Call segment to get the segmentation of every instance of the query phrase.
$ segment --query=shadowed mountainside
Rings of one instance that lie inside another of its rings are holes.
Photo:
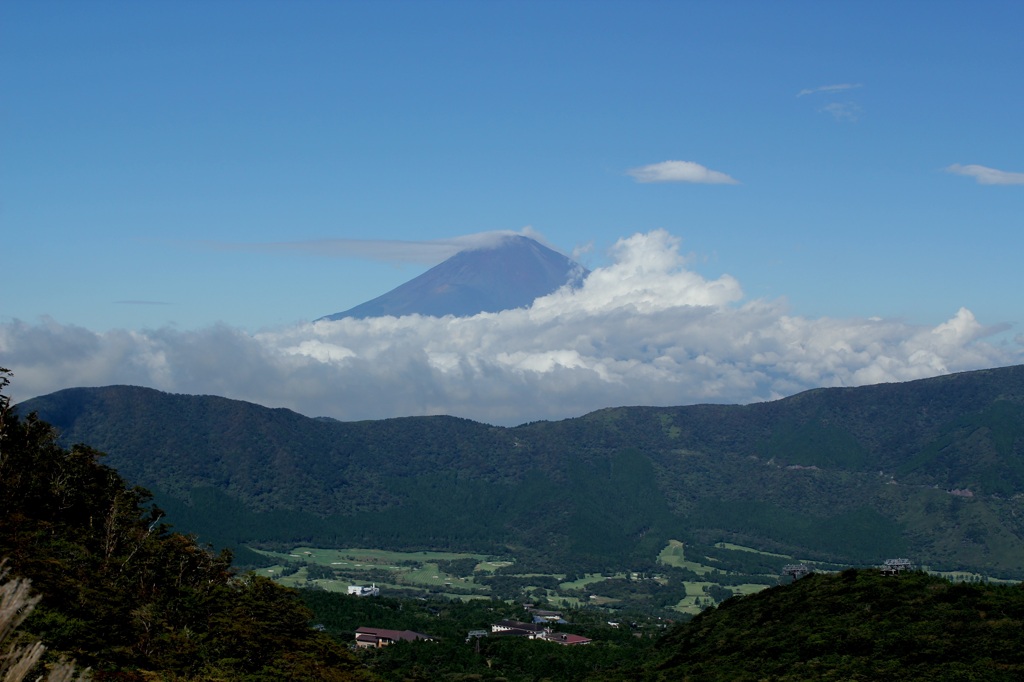
[[[175,524],[224,545],[264,543],[455,549],[511,553],[547,565],[604,570],[651,561],[670,538],[704,544],[725,541],[818,560],[861,565],[904,553],[935,569],[968,569],[992,575],[1024,577],[1024,365],[895,384],[809,391],[781,400],[758,404],[607,408],[576,419],[499,428],[449,416],[344,423],[217,397],[176,395],[129,386],[68,389],[22,403],[21,413],[34,411],[59,429],[63,443],[86,442],[109,454],[106,462],[131,481],[154,490]]]

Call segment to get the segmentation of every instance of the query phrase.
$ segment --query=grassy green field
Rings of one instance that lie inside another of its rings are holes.
[[[297,558],[325,565],[346,565],[370,568],[384,568],[397,569],[402,562],[435,562],[441,560],[454,560],[466,558],[475,558],[482,562],[489,557],[485,555],[428,551],[410,552],[400,552],[371,549],[327,549],[308,547],[297,547],[288,554],[265,551],[259,551],[266,556],[286,558]],[[507,565],[508,562],[498,562]]]
[[[715,543],[715,547],[732,550],[748,552],[768,556],[780,558],[793,559],[789,555],[777,554],[735,544],[723,542]]]
[[[389,589],[427,588],[454,598],[471,597],[463,591],[481,592],[470,579],[448,574],[440,570],[438,562],[472,558],[478,561],[474,572],[488,573],[500,566],[512,565],[507,561],[494,559],[485,555],[428,551],[402,552],[360,548],[350,549],[329,549],[310,547],[298,547],[287,553],[254,550],[281,563],[261,569],[259,572],[289,587],[307,587],[314,586],[330,591],[346,592],[349,585],[366,584],[371,580],[383,590]],[[310,577],[310,565],[328,568],[334,577]],[[458,588],[448,594],[446,588]],[[288,569],[298,566],[298,570],[293,572]]]
[[[574,581],[564,582],[560,584],[561,589],[566,590],[584,589],[588,585],[602,582],[606,580],[610,577],[619,578],[624,577],[625,574],[620,573],[613,576],[606,576],[602,574],[587,574],[583,577]]]
[[[663,575],[611,574],[589,573],[566,580],[566,574],[517,573],[509,569],[516,564],[507,558],[480,554],[431,551],[401,552],[363,548],[333,549],[298,547],[288,552],[257,551],[275,561],[274,565],[259,569],[260,573],[290,587],[314,587],[330,591],[346,592],[349,586],[375,584],[383,594],[400,595],[426,594],[460,600],[500,597],[506,599],[546,599],[549,604],[564,608],[591,606],[618,608],[643,607],[647,602],[646,592],[670,582]],[[746,575],[724,571],[721,567],[688,559],[686,544],[671,539],[659,555],[660,564],[692,571],[699,579],[676,584],[680,594],[685,590],[685,596],[670,608],[693,616],[729,594],[746,595],[765,589],[776,575],[758,574],[747,581]],[[714,545],[719,549],[752,553],[795,562],[800,559],[725,542]],[[985,581],[990,579],[977,574],[958,572],[941,574],[954,580]],[[446,572],[442,569],[455,561],[463,562],[462,576]],[[515,585],[497,593],[495,580],[510,581]],[[468,566],[474,567],[467,576]]]
[[[330,549],[311,547],[297,547],[288,552],[255,551],[276,561],[274,565],[260,569],[260,573],[290,587],[315,587],[329,591],[346,592],[349,585],[369,585],[372,581],[384,594],[419,590],[454,599],[490,598],[493,594],[490,586],[481,582],[501,567],[503,576],[520,581],[524,594],[545,596],[551,604],[569,608],[584,606],[629,607],[629,599],[608,594],[603,587],[607,582],[629,580],[631,575],[625,573],[609,574],[589,573],[566,582],[564,574],[510,573],[507,569],[515,564],[506,558],[475,554],[428,551],[402,552],[364,548]],[[694,614],[713,603],[706,590],[717,583],[710,581],[685,583],[686,595],[675,607],[678,612]],[[665,565],[683,567],[703,576],[712,574],[716,567],[687,560],[683,543],[673,540],[661,553],[660,560]],[[443,562],[472,559],[477,562],[471,576],[456,576],[442,570]],[[763,588],[760,584],[732,585],[733,593],[750,593]],[[755,550],[734,545],[722,545],[729,549]],[[549,587],[552,580],[558,581],[557,590]],[[667,582],[656,576],[652,580]]]
[[[658,557],[660,562],[672,566],[688,569],[700,575],[704,575],[716,570],[715,567],[691,561],[685,560],[685,548],[684,543],[676,540],[670,540],[668,546],[662,550]]]

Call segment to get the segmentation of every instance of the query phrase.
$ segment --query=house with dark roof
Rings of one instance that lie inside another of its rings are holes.
[[[589,638],[574,634],[554,632],[548,630],[537,637],[537,639],[556,643],[564,646],[579,645],[587,645],[593,641]]]
[[[355,633],[355,643],[357,647],[364,648],[386,646],[401,641],[434,641],[433,637],[428,635],[409,630],[401,631],[368,627],[359,627]]]

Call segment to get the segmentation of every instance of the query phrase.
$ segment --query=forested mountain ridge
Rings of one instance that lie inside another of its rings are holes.
[[[780,400],[757,404],[606,408],[579,418],[502,428],[451,417],[419,417],[343,423],[211,396],[172,395],[138,387],[72,388],[20,404],[21,413],[36,411],[59,429],[63,443],[86,442],[110,454],[106,461],[128,479],[154,489],[175,524],[227,544],[267,542],[505,551],[571,567],[613,568],[651,561],[670,538],[709,543],[722,540],[818,559],[862,565],[904,552],[935,568],[964,568],[995,575],[1024,576],[1024,365],[894,384],[813,390]]]

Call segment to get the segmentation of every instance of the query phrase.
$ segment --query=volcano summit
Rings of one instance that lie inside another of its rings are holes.
[[[436,317],[450,316],[465,317],[484,312],[493,312],[530,306],[536,298],[547,295],[566,285],[579,286],[589,271],[571,259],[527,237],[510,234],[492,246],[468,249],[458,253],[419,276],[380,296],[345,311],[325,316],[319,320],[338,320],[349,317],[360,318],[417,314]]]

